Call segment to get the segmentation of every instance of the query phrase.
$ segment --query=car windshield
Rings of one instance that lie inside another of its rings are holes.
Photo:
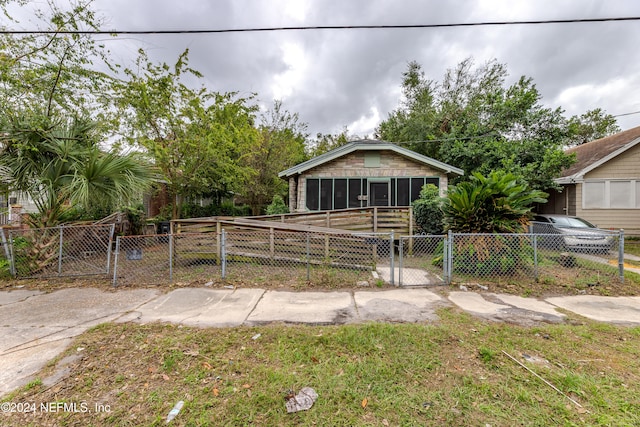
[[[561,228],[596,228],[595,226],[585,220],[580,218],[570,217],[553,217],[549,219],[556,227]]]

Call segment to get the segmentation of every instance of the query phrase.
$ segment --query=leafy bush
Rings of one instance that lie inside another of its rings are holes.
[[[426,184],[421,190],[419,199],[415,200],[412,205],[415,222],[421,232],[425,234],[432,235],[442,234],[444,229],[443,219],[444,215],[442,209],[443,199],[439,197],[439,188],[432,184]]]
[[[11,278],[11,273],[10,269],[11,267],[10,263],[7,259],[2,257],[1,259],[0,257],[0,279],[7,279]]]
[[[266,211],[267,215],[273,215],[284,214],[289,213],[289,209],[284,202],[283,198],[279,195],[274,195],[273,199],[271,204],[267,206]]]
[[[546,193],[530,189],[527,184],[519,181],[515,175],[502,171],[494,171],[487,177],[475,172],[469,181],[460,183],[448,191],[446,201],[443,207],[445,228],[455,232],[470,233],[516,233],[524,231],[529,220],[533,203],[546,203]]]
[[[144,234],[144,230],[146,222],[145,219],[145,213],[143,209],[131,207],[127,207],[122,209],[126,215],[127,219],[129,223],[129,229],[128,231],[129,235],[140,235]]]
[[[246,216],[250,215],[250,207],[246,205],[235,206],[232,202],[224,202],[221,204],[212,203],[205,206],[201,206],[197,204],[187,203],[182,206],[181,218],[194,218],[218,216]],[[167,212],[171,212],[170,208]]]
[[[512,275],[526,267],[533,265],[533,249],[525,239],[514,239],[500,235],[484,235],[480,234],[456,238],[454,250],[454,258],[453,271],[462,274],[471,274],[483,277]]]

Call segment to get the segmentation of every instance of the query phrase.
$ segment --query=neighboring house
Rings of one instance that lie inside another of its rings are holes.
[[[30,197],[13,192],[2,194],[0,194],[0,225],[16,224],[20,224],[20,215],[27,213],[35,213],[38,211],[36,205]]]
[[[292,212],[298,212],[355,208],[370,206],[408,206],[417,199],[423,186],[430,183],[439,187],[441,196],[445,194],[450,177],[464,175],[462,170],[388,142],[376,140],[360,140],[351,142],[279,173],[279,177],[289,180],[289,207]]]
[[[547,204],[540,207],[539,212],[544,213],[564,214],[581,217],[603,228],[618,229],[622,228],[635,234],[640,232],[640,126],[605,138],[593,141],[571,148],[567,152],[576,154],[576,163],[562,173],[561,177],[555,180],[564,187],[562,192],[553,192],[550,196]]]

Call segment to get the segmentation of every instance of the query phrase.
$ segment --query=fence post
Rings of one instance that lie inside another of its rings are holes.
[[[399,264],[398,268],[399,270],[399,280],[398,286],[402,286],[403,284],[403,254],[404,250],[403,249],[404,247],[403,236],[400,236],[399,241]]]
[[[619,276],[619,278],[621,283],[624,283],[624,230],[620,228],[619,235],[619,241],[618,246],[619,244],[618,253]]]
[[[534,276],[536,283],[538,280],[538,265],[537,236],[536,234],[532,234],[532,241],[534,253]]]
[[[63,247],[63,227],[61,226],[58,228],[60,229],[59,240],[59,249],[58,270],[58,275],[60,276],[62,271],[62,267]]]
[[[394,257],[394,231],[392,230],[390,234],[389,249],[390,247],[390,274],[391,272],[390,281],[391,285],[395,285],[395,278]]]
[[[104,274],[108,275],[110,270],[111,264],[111,251],[113,242],[113,238],[115,230],[115,224],[111,224],[110,229],[108,242],[107,255],[107,260],[106,273]]]
[[[374,207],[373,212],[373,232],[376,233],[378,228],[378,208],[376,207]]]
[[[453,233],[449,229],[447,239],[448,237],[447,250],[447,265],[446,270],[447,284],[451,284],[452,280],[453,258],[454,250],[454,246]]]
[[[218,220],[216,223],[216,252],[217,258],[219,263],[221,263],[222,256],[221,247],[221,222]]]
[[[8,233],[9,245],[9,250],[11,255],[10,258],[10,271],[11,275],[15,278],[17,275],[15,261],[15,250],[13,242],[14,241],[13,237],[13,233],[10,229]],[[4,232],[3,235],[4,237]]]
[[[174,261],[173,257],[174,251],[174,237],[173,233],[169,233],[169,275],[170,283],[173,283],[173,269]]]
[[[325,232],[325,242],[324,255],[325,261],[326,263],[330,263],[330,241],[329,234],[326,234]]]
[[[272,266],[275,254],[275,235],[274,228],[270,226],[269,231],[269,252],[271,263]]]
[[[221,230],[220,239],[221,261],[221,273],[222,279],[226,279],[226,233],[224,229]]]
[[[306,234],[306,253],[307,281],[310,281],[310,234],[308,231]]]
[[[113,279],[113,286],[116,287],[117,285],[117,270],[119,253],[120,247],[120,243],[121,237],[117,235],[116,241],[116,245],[114,257]]]

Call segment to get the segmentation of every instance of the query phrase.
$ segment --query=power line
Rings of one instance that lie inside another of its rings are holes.
[[[630,112],[621,114],[613,115],[613,117],[618,117],[627,116],[631,115],[640,114],[640,111],[636,111],[634,112]]]
[[[16,35],[39,34],[66,34],[89,35],[155,35],[178,34],[205,34],[228,33],[257,32],[292,31],[313,30],[336,30],[359,29],[419,29],[490,26],[525,25],[589,23],[633,21],[640,21],[640,17],[610,17],[606,18],[563,19],[555,20],[533,20],[511,21],[493,21],[462,23],[428,24],[382,25],[346,25],[324,26],[296,26],[214,29],[180,30],[56,30],[0,30],[0,34],[12,34]]]

